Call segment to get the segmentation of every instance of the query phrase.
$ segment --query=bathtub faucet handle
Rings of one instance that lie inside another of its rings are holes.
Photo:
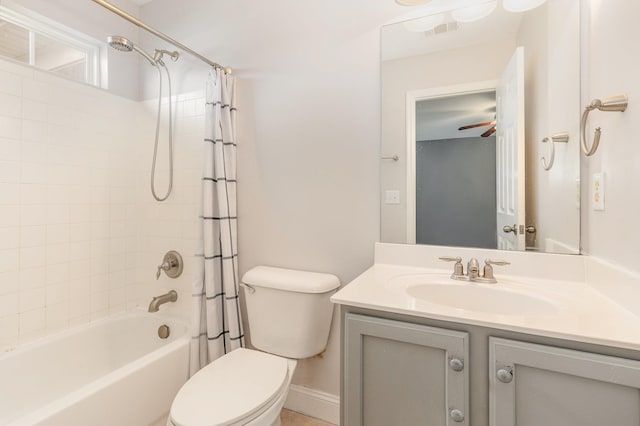
[[[157,268],[156,279],[158,280],[160,277],[161,273],[164,268],[165,264],[161,265],[160,264]]]
[[[162,271],[164,271],[168,277],[172,278],[176,278],[182,274],[183,268],[183,260],[180,254],[176,251],[169,251],[164,256],[162,264],[157,267],[156,279],[159,279]]]

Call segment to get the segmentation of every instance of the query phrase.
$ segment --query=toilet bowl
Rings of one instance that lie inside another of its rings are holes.
[[[269,426],[276,424],[285,401],[297,361],[245,348],[240,348],[214,361],[194,375],[182,388],[174,400],[171,408],[168,426],[208,426],[237,425]]]
[[[325,349],[328,338],[333,309],[329,299],[341,283],[334,275],[259,266],[248,271],[242,279],[253,346],[258,350],[239,348],[217,359],[199,371],[184,384],[173,401],[167,426],[271,426],[280,424],[279,415],[285,402],[298,359],[314,356]]]

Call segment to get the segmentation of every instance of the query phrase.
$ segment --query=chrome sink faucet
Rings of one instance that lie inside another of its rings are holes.
[[[494,276],[493,265],[502,266],[511,264],[509,262],[502,260],[496,260],[486,259],[482,275],[480,275],[479,263],[476,258],[471,258],[467,265],[467,274],[464,274],[464,269],[461,257],[443,256],[438,259],[449,262],[456,262],[454,265],[454,271],[450,278],[457,280],[484,283],[498,283]]]
[[[148,312],[158,312],[161,305],[166,303],[173,302],[177,302],[178,295],[175,290],[171,290],[167,293],[159,296],[153,297],[150,303],[148,308]]]

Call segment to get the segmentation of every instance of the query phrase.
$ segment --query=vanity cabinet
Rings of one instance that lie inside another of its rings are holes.
[[[466,415],[469,406],[468,387],[468,369],[464,367],[468,356],[468,333],[355,314],[347,314],[344,319],[345,324],[343,369],[344,385],[343,391],[344,425],[388,426],[393,425],[469,425]]]
[[[468,425],[479,426],[623,426],[640,424],[640,353],[633,350],[597,345],[480,326],[344,306],[342,310],[342,361],[341,426],[411,426],[415,425],[442,426]]]
[[[640,362],[616,357],[491,337],[489,341],[490,361],[490,426],[535,426],[539,425],[552,426],[600,426],[604,425],[635,426],[640,425]]]

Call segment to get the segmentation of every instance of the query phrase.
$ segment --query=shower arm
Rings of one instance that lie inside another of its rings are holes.
[[[104,0],[91,0],[98,4],[135,25],[162,39],[208,64],[217,69],[222,69],[226,74],[231,74],[231,68],[224,67],[217,63],[212,61],[196,52],[179,42],[159,31],[151,27],[124,11]]]

